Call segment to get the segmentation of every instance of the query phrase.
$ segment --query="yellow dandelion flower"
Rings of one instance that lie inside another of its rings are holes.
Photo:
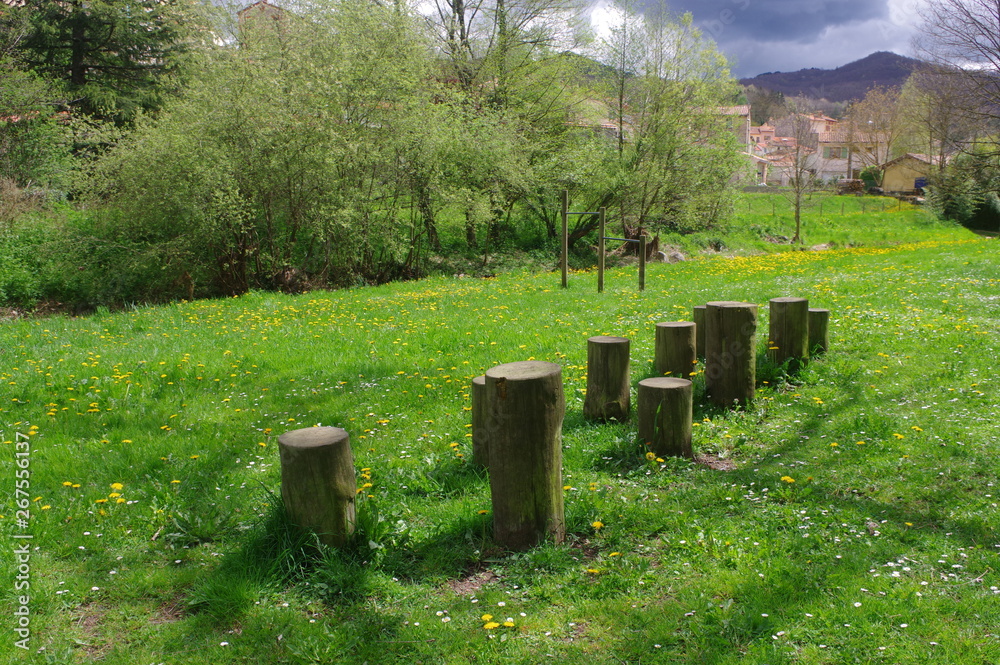
[[[111,489],[115,491],[119,491],[123,489],[123,484],[118,482],[115,482],[110,485]]]
[[[503,623],[503,626],[508,627],[514,627],[515,625],[516,624],[512,621],[508,620]]]
[[[783,476],[779,479],[783,482],[788,483],[790,484],[795,482],[795,481],[792,477],[785,475],[787,476]]]
[[[483,627],[486,630],[492,630],[499,627],[500,625],[499,623],[494,621],[490,621],[490,622],[485,623]]]
[[[493,616],[494,615],[488,614],[483,614],[481,618],[482,621],[485,622],[492,620]]]
[[[594,521],[591,526],[596,530],[600,530],[605,525],[600,521]]]

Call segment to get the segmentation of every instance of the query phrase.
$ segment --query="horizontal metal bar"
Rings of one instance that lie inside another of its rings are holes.
[[[567,211],[568,212],[565,214],[571,215],[598,215],[601,213],[597,212],[575,212]]]
[[[636,243],[640,243],[640,240],[636,239],[628,239],[612,237],[604,237],[605,240],[612,240],[626,242]]]

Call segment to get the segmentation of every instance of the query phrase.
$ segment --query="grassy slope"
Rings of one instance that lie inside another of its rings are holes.
[[[593,274],[574,273],[568,291],[558,290],[558,274],[512,274],[489,280],[445,279],[294,297],[260,293],[80,319],[58,318],[4,323],[0,331],[6,397],[0,405],[0,438],[9,452],[17,432],[32,434],[31,653],[24,654],[5,639],[0,650],[32,662],[417,662],[1000,663],[997,599],[1000,535],[996,533],[1000,388],[994,373],[1000,318],[995,244],[951,232],[950,237],[917,245],[717,259],[649,267],[647,291],[636,292],[634,268],[612,271],[605,294],[595,294]],[[767,299],[784,295],[808,296],[811,306],[831,308],[831,351],[790,384],[773,376],[750,411],[725,413],[705,409],[697,376],[695,449],[735,462],[736,470],[720,471],[683,462],[645,463],[631,425],[589,425],[580,417],[588,335],[615,334],[633,339],[633,381],[652,374],[654,323],[689,318],[693,305],[719,299],[759,302],[765,332]],[[570,544],[507,557],[491,548],[488,481],[469,466],[468,381],[495,364],[531,358],[561,363],[567,392],[564,473]],[[315,554],[284,527],[274,508],[278,482],[276,436],[284,430],[321,423],[350,430],[369,518],[366,539],[354,552]],[[4,533],[18,533],[10,499],[1,510]],[[12,617],[14,596],[9,583],[0,614]],[[3,477],[13,479],[12,451],[2,457]],[[486,615],[515,624],[485,631]],[[13,581],[16,569],[5,556],[3,577]]]

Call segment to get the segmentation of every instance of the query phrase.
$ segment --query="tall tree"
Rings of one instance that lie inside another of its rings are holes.
[[[966,111],[970,106],[970,92],[967,87],[965,78],[957,75],[951,68],[932,65],[916,70],[908,79],[900,94],[900,106],[904,127],[901,143],[908,151],[926,154],[938,167],[939,171],[944,169],[948,157],[958,153],[975,138],[977,123]]]
[[[965,90],[969,93],[964,111],[995,132],[1000,121],[1000,4],[994,0],[939,0],[923,5],[922,14],[924,21],[922,36],[917,43],[925,56],[946,69],[938,69],[939,73],[947,72],[961,80]]]
[[[178,76],[184,58],[198,38],[208,38],[208,33],[201,30],[199,3],[185,0],[28,0],[14,10],[26,15],[29,25],[28,33],[20,46],[25,63],[40,74],[64,85],[67,105],[84,113],[121,123],[131,120],[139,111],[159,109],[165,97],[179,86]]]
[[[852,173],[855,168],[873,167],[881,172],[881,166],[894,157],[904,132],[905,126],[899,101],[900,92],[898,88],[888,88],[877,86],[870,89],[862,100],[852,103],[839,126],[846,127],[849,154],[848,163],[848,174]]]

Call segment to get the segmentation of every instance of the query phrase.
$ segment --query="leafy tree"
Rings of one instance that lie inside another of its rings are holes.
[[[738,87],[729,72],[726,60],[694,26],[690,14],[673,21],[664,8],[649,10],[641,18],[628,5],[616,6],[618,17],[604,51],[604,62],[617,70],[610,89],[605,93],[620,134],[608,166],[614,175],[613,195],[621,216],[625,237],[635,237],[641,228],[680,230],[705,227],[722,218],[734,175],[742,168],[740,145],[724,107],[738,98]]]
[[[899,89],[877,86],[870,89],[862,100],[852,103],[840,124],[847,128],[847,140],[849,152],[848,165],[848,172],[852,173],[854,169],[872,167],[880,172],[883,165],[896,156],[905,129]],[[881,172],[877,180],[881,184]]]
[[[179,0],[26,0],[23,5],[12,10],[27,16],[28,32],[19,47],[26,64],[42,76],[62,84],[68,106],[81,112],[122,123],[132,120],[138,112],[159,109],[166,97],[178,90],[182,63],[200,36],[207,39],[210,34],[202,29],[198,4]]]
[[[195,293],[239,293],[251,288],[298,288],[305,284],[349,284],[358,279],[378,281],[404,276],[413,268],[413,229],[400,228],[408,204],[407,141],[410,114],[424,107],[420,87],[427,79],[425,45],[417,35],[412,16],[395,8],[374,6],[363,0],[317,3],[307,15],[288,14],[280,24],[251,27],[240,47],[220,50],[183,98],[168,105],[159,119],[142,122],[136,132],[100,163],[93,176],[95,191],[121,213],[108,218],[119,239],[128,239],[140,254],[159,257],[163,267],[157,283],[191,287]]]

